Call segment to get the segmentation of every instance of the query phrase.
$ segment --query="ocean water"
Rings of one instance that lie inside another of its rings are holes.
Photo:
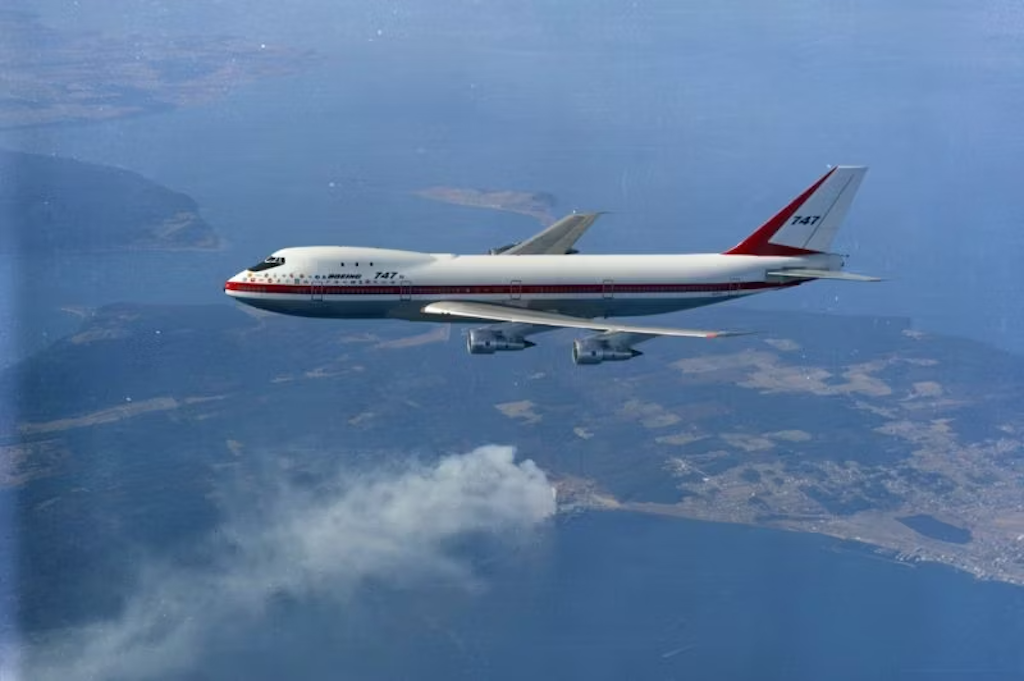
[[[910,567],[882,560],[867,552],[824,537],[630,515],[583,516],[560,533],[558,578],[538,600],[549,603],[555,624],[550,633],[575,629],[594,652],[593,665],[585,668],[555,652],[549,662],[565,670],[561,678],[596,674],[603,678],[852,679],[926,679],[941,678],[1018,679],[1024,677],[1024,591],[1005,585],[977,583],[967,576],[939,566]],[[576,591],[572,607],[558,593]]]
[[[823,537],[633,514],[595,513],[560,521],[533,545],[495,556],[476,570],[484,586],[474,594],[440,589],[426,593],[390,593],[384,588],[362,596],[342,613],[324,604],[307,603],[275,612],[275,625],[261,625],[249,632],[244,656],[235,648],[211,652],[202,665],[210,679],[234,673],[261,680],[298,668],[305,677],[520,679],[772,679],[798,681],[839,679],[1016,681],[1024,677],[1024,589],[979,581],[935,564],[913,567],[879,558],[863,548]]]
[[[188,670],[152,676],[158,679],[282,678],[441,679],[757,679],[805,681],[837,679],[1018,681],[1024,677],[1024,589],[980,581],[942,566],[900,564],[877,556],[865,547],[819,536],[636,514],[601,512],[562,517],[532,536],[516,538],[511,547],[472,541],[461,550],[475,573],[470,590],[447,581],[398,587],[370,579],[342,600],[297,594],[278,599],[187,648]],[[26,680],[38,658],[23,654]]]

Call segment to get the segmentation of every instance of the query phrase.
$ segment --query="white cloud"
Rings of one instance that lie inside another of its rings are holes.
[[[203,654],[204,640],[237,618],[257,618],[275,594],[344,600],[367,578],[408,584],[424,578],[445,578],[472,585],[472,570],[447,548],[453,540],[471,533],[520,534],[555,513],[554,494],[543,472],[530,461],[515,463],[513,447],[485,446],[464,455],[450,456],[431,466],[410,465],[400,471],[340,478],[309,493],[288,488],[275,494],[266,511],[229,521],[210,539],[218,557],[212,567],[184,569],[160,565],[148,566],[139,582],[140,587],[118,618],[62,633],[53,642],[31,650],[22,656],[24,679],[145,679],[190,669]]]

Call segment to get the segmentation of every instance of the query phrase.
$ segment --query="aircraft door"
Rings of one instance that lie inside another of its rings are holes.
[[[611,279],[605,279],[602,283],[602,297],[605,299],[612,299],[614,296],[614,281]]]
[[[400,300],[405,301],[411,300],[412,290],[412,282],[404,278],[399,281],[399,290]]]
[[[510,283],[510,288],[509,292],[511,300],[520,300],[522,293],[522,280],[512,280]]]
[[[324,302],[324,293],[326,281],[323,279],[316,277],[319,275],[314,275],[310,282],[311,300],[315,302]]]

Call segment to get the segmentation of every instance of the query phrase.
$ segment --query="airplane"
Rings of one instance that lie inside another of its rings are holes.
[[[534,347],[529,337],[545,331],[566,328],[597,332],[572,343],[572,359],[578,366],[628,360],[642,354],[635,345],[659,336],[709,339],[737,335],[741,332],[673,328],[627,323],[612,318],[663,314],[794,287],[815,280],[868,282],[879,278],[844,272],[845,257],[828,250],[868,168],[864,166],[835,166],[736,246],[717,254],[594,255],[577,253],[574,245],[601,213],[570,214],[528,240],[477,255],[420,252],[364,247],[326,246],[284,248],[227,280],[224,293],[245,305],[288,315],[344,319],[398,319],[412,321],[489,323],[467,331],[467,352],[486,355]]]

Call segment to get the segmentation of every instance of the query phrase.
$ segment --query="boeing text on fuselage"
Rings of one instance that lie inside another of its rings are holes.
[[[579,255],[572,246],[600,214],[571,214],[526,241],[491,251],[489,255],[461,255],[346,246],[287,247],[227,280],[224,292],[242,303],[282,314],[343,319],[385,318],[427,322],[450,321],[488,323],[468,331],[466,344],[470,354],[488,354],[532,348],[531,336],[562,327],[596,332],[572,343],[572,358],[579,365],[631,359],[640,354],[634,346],[659,335],[706,339],[736,335],[732,332],[651,326],[620,322],[613,319],[674,312],[796,286],[819,279],[877,282],[876,278],[844,272],[844,259],[828,250],[867,169],[861,166],[836,166],[736,246],[722,253],[661,255]]]

